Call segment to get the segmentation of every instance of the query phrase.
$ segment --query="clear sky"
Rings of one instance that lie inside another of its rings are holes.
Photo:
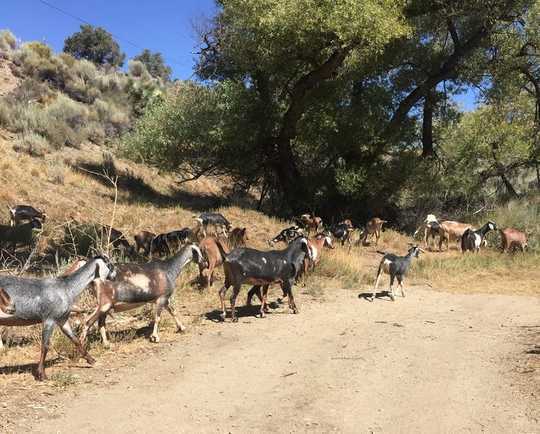
[[[0,29],[9,28],[21,41],[40,40],[50,45],[57,51],[61,51],[66,37],[79,30],[81,22],[69,15],[75,16],[96,26],[101,26],[112,33],[129,59],[139,53],[144,48],[161,52],[173,70],[173,78],[187,79],[192,76],[195,55],[193,55],[197,41],[194,24],[213,16],[216,10],[214,0],[42,0],[2,0],[0,16]],[[454,98],[464,110],[472,110],[475,106],[476,94],[470,90]]]
[[[162,52],[166,61],[173,70],[173,78],[187,79],[192,75],[194,60],[193,53],[197,40],[193,24],[215,15],[215,4],[212,0],[44,0],[1,0],[0,29],[9,28],[21,41],[40,40],[50,45],[57,51],[61,51],[66,37],[79,30],[81,22],[59,11],[55,7],[97,26],[102,26],[114,35],[128,59],[139,53],[144,48]]]

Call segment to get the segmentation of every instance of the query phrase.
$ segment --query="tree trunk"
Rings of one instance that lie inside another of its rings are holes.
[[[424,100],[423,116],[422,133],[422,158],[430,157],[434,155],[433,140],[433,123],[434,99],[434,93],[432,89],[426,96]]]

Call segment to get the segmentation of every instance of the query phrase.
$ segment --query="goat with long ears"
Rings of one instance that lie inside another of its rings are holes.
[[[81,345],[71,328],[68,319],[74,304],[78,297],[89,284],[96,279],[103,280],[114,277],[115,272],[114,267],[105,256],[97,256],[68,276],[43,279],[35,279],[11,276],[0,276],[0,286],[9,298],[8,312],[0,312],[0,326],[24,326],[43,323],[42,332],[41,354],[36,373],[36,380],[42,380],[46,379],[44,366],[51,336],[55,326],[59,327],[64,334],[69,338],[89,364],[93,364],[94,360]]]

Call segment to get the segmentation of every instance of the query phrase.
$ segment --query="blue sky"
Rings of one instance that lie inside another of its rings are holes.
[[[21,41],[40,40],[50,45],[57,51],[61,51],[66,37],[79,30],[81,22],[55,9],[55,7],[97,26],[102,26],[114,35],[128,59],[139,53],[144,48],[163,53],[166,61],[173,70],[173,78],[187,79],[193,75],[194,54],[197,39],[193,24],[201,22],[215,14],[215,0],[71,0],[3,0],[2,9],[0,16],[0,29],[9,28]],[[476,95],[472,89],[454,98],[464,110],[471,110],[475,107]]]
[[[197,42],[196,33],[193,28],[193,23],[199,22],[214,15],[215,5],[213,0],[82,0],[3,0],[0,16],[0,29],[9,28],[21,41],[40,40],[50,45],[57,51],[61,51],[66,37],[79,30],[80,22],[43,3],[48,3],[94,25],[103,27],[113,34],[129,59],[143,50],[139,47],[162,52],[167,62],[173,69],[173,77],[187,79],[192,75],[194,55],[192,53]]]

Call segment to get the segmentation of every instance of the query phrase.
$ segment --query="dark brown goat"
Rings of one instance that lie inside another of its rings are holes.
[[[152,240],[155,238],[156,234],[148,231],[142,231],[134,236],[135,246],[135,252],[138,253],[143,250],[145,256],[149,255],[151,250]]]

